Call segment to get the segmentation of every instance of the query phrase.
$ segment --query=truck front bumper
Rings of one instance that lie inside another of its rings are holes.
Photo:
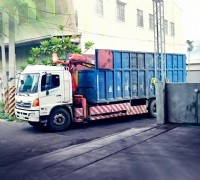
[[[21,119],[26,121],[39,122],[40,118],[39,113],[39,111],[31,111],[23,110],[15,108],[15,114],[18,119]]]

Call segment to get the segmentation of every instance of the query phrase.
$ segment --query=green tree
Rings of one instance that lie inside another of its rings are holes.
[[[15,54],[15,17],[16,11],[19,6],[20,5],[24,3],[23,0],[0,0],[0,4],[1,4],[3,10],[8,13],[8,18],[9,16],[8,23],[9,31],[8,35],[9,39],[9,77],[12,78],[15,76],[15,69],[16,65]],[[15,82],[13,81],[11,81],[10,86],[15,85]],[[5,82],[5,79],[4,80]]]
[[[186,43],[188,47],[187,46],[188,58],[188,71],[190,71],[190,55],[194,47],[193,46],[193,41],[189,40],[186,40]]]
[[[52,37],[51,39],[47,40],[41,42],[39,47],[35,47],[31,48],[30,53],[32,56],[28,58],[27,63],[32,65],[37,64],[49,65],[53,65],[52,58],[52,54],[55,53],[57,54],[59,60],[65,60],[68,53],[75,53],[80,54],[81,52],[81,50],[76,44],[72,43],[71,39],[74,37],[67,37],[63,38]],[[91,49],[94,44],[93,42],[89,41],[87,42],[85,42],[85,49]],[[22,64],[20,68],[21,70],[25,69],[26,65],[24,64]]]

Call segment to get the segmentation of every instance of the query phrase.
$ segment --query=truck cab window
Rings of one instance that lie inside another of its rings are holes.
[[[18,84],[18,89],[19,93],[36,93],[38,92],[38,88],[39,74],[37,73],[33,73],[29,74],[22,74],[20,77],[19,86]]]
[[[56,88],[60,86],[60,79],[59,75],[51,75],[51,79],[50,82],[47,83],[47,76],[46,74],[42,76],[41,83],[41,91],[44,91]]]

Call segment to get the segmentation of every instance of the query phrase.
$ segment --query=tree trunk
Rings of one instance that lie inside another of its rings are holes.
[[[188,71],[190,71],[190,50],[188,53]]]
[[[14,18],[12,14],[9,14],[9,79],[12,78],[14,78],[15,74],[16,65],[15,56],[15,25]],[[15,86],[15,79],[14,79],[10,81],[9,86],[12,87],[10,86]]]
[[[2,62],[2,74],[3,78],[2,76],[3,83],[3,87],[6,88],[7,88],[7,84],[8,85],[6,72],[7,70],[6,61],[5,50],[4,37],[4,33],[2,33],[2,35],[0,39],[1,46],[1,50]]]

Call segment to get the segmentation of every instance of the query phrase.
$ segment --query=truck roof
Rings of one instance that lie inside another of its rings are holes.
[[[40,65],[28,65],[23,72],[24,73],[28,72],[29,73],[33,72],[33,73],[41,71],[60,71],[65,70],[65,67],[63,66],[54,66]]]

